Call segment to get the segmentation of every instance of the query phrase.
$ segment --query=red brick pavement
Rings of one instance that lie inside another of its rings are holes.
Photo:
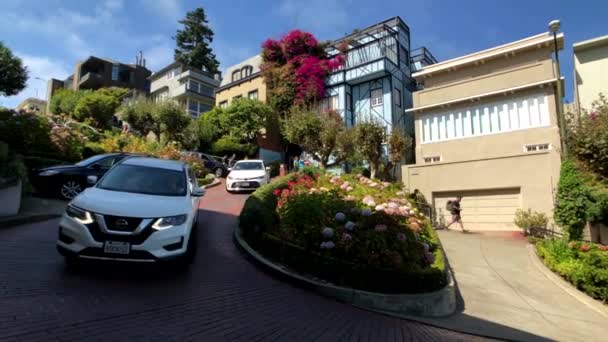
[[[0,341],[227,341],[232,340],[265,341],[474,341],[480,338],[369,312],[325,298],[285,283],[260,270],[241,255],[232,242],[232,233],[237,221],[237,216],[247,196],[242,194],[230,195],[220,186],[209,190],[201,202],[199,221],[199,252],[192,267],[186,272],[108,264],[89,264],[76,270],[66,270],[63,261],[55,249],[58,219],[0,230]]]

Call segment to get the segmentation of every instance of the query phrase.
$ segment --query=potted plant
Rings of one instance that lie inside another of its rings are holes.
[[[27,171],[25,166],[19,156],[10,154],[6,143],[0,142],[0,201],[3,205],[0,208],[0,216],[8,216],[15,215],[19,212],[21,201],[21,197],[24,186],[27,185]]]

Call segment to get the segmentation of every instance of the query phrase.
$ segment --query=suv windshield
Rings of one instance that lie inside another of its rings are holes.
[[[97,187],[103,189],[109,190],[153,195],[168,196],[184,196],[186,193],[186,179],[183,171],[178,171],[165,169],[131,165],[124,165],[120,164],[112,169],[102,178]]]
[[[263,166],[261,162],[238,162],[233,168],[233,170],[263,170]]]

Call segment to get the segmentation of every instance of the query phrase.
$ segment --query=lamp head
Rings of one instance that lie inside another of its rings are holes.
[[[552,20],[548,25],[550,32],[555,33],[559,30],[560,26],[560,20]]]

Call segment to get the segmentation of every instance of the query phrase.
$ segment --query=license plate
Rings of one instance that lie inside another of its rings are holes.
[[[250,183],[248,182],[242,182],[241,181],[240,186],[245,187],[249,187],[250,185]]]
[[[105,253],[118,254],[129,254],[130,250],[130,244],[126,242],[106,241],[104,245],[104,251]]]

